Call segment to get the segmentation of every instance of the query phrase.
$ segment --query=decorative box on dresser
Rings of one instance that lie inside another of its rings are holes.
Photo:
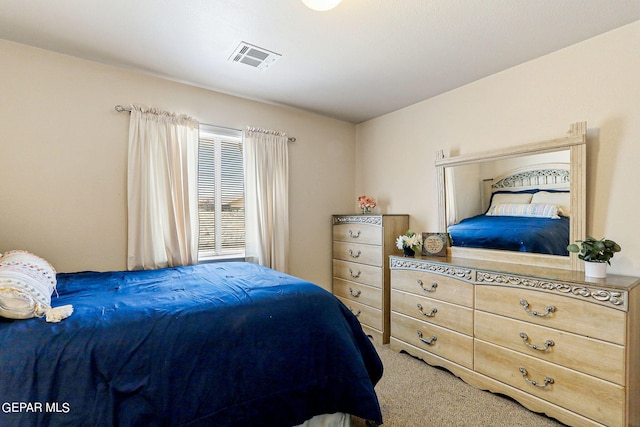
[[[367,214],[365,215],[334,215],[332,228],[333,238],[333,292],[358,318],[365,332],[379,342],[385,344],[389,342],[390,332],[389,326],[390,300],[390,273],[388,261],[390,255],[399,251],[395,248],[395,239],[406,232],[409,226],[409,215],[385,215]]]
[[[419,257],[407,258],[392,256],[390,260],[391,276],[391,330],[390,347],[397,351],[403,350],[433,365],[444,367],[473,386],[512,397],[531,410],[544,413],[569,425],[582,426],[640,426],[640,278],[610,275],[607,279],[589,279],[580,272],[458,258]]]

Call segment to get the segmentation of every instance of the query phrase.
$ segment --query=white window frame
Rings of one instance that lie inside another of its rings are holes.
[[[215,175],[213,178],[214,186],[220,190],[222,181],[221,161],[222,157],[222,143],[229,143],[238,144],[241,151],[243,148],[243,132],[240,130],[201,124],[200,129],[199,142],[205,140],[209,142],[214,142],[214,157],[217,167],[214,167]],[[245,256],[245,248],[236,250],[222,249],[221,221],[215,221],[214,234],[215,248],[211,249],[201,249],[199,244],[198,253],[200,262],[206,262],[210,261],[238,259],[244,260]],[[222,205],[222,195],[220,191],[214,192],[214,210],[220,218],[223,212]],[[244,158],[242,161],[242,189],[244,197]],[[201,188],[200,166],[199,164],[198,177],[198,181],[199,197]],[[198,214],[200,220],[200,196],[197,204],[199,205]],[[203,226],[201,223],[199,233],[203,233]]]

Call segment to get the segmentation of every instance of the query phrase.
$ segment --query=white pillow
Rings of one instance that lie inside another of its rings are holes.
[[[519,193],[494,193],[491,200],[491,204],[490,209],[499,204],[527,204],[531,202],[532,198],[532,193]]]
[[[560,207],[561,211],[561,215],[566,216],[570,216],[570,192],[555,192],[539,191],[533,195],[531,203],[540,203],[556,205]]]
[[[547,204],[517,204],[514,203],[510,204],[499,204],[494,206],[487,212],[486,216],[512,216],[535,217],[558,219],[560,218],[558,206]]]
[[[48,322],[57,322],[69,316],[73,311],[73,307],[69,305],[55,308],[51,307],[51,296],[56,287],[57,282],[55,269],[45,260],[35,255],[25,251],[16,250],[7,252],[0,256],[0,316],[12,319],[26,319],[34,317],[41,317],[45,315]]]

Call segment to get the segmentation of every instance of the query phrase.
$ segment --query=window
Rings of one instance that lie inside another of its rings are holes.
[[[199,260],[218,258],[244,257],[245,243],[245,215],[242,140],[242,131],[233,130],[205,125],[200,125],[198,172],[198,181],[199,247]]]

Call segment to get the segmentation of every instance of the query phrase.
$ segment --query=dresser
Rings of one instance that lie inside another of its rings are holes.
[[[640,426],[640,278],[610,275],[607,279],[589,279],[579,272],[458,258],[419,257],[411,258],[391,256],[391,327],[390,348],[396,351],[402,350],[433,365],[444,367],[465,381],[479,388],[510,396],[531,410],[544,413],[568,425],[581,426]]]
[[[384,344],[389,343],[390,331],[389,327],[390,305],[390,273],[388,261],[390,255],[401,253],[395,246],[395,239],[406,232],[409,227],[409,215],[377,215],[369,214],[367,215],[334,215],[332,223],[333,249],[332,269],[333,275],[333,292],[358,318],[365,332],[375,340]]]

